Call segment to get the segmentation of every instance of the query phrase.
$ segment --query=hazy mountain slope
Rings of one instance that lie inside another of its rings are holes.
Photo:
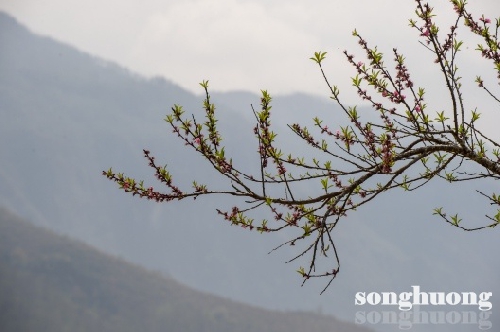
[[[334,331],[368,331],[364,328],[340,322],[331,317],[316,314],[271,312],[192,290],[173,280],[97,251],[91,247],[32,225],[15,217],[0,207],[0,320],[3,331],[125,331],[234,332],[267,331],[271,332]]]
[[[170,133],[170,129],[162,120],[173,103],[182,104],[188,113],[196,112],[201,116],[201,97],[193,95],[162,79],[147,80],[114,65],[47,38],[33,35],[6,15],[0,15],[0,198],[3,204],[20,215],[145,266],[171,274],[191,286],[270,308],[322,310],[352,321],[358,308],[353,305],[355,291],[407,290],[412,283],[436,290],[456,290],[499,291],[500,262],[487,253],[499,251],[498,229],[470,234],[455,230],[431,215],[433,207],[442,205],[465,216],[477,216],[489,205],[466,184],[454,185],[438,182],[414,193],[393,192],[362,208],[339,224],[334,235],[342,261],[341,274],[324,296],[318,295],[324,283],[317,280],[299,288],[301,279],[295,272],[297,265],[282,263],[293,254],[292,248],[286,248],[272,255],[266,253],[286,239],[286,234],[259,235],[228,226],[214,212],[215,207],[231,208],[231,200],[217,198],[160,205],[135,199],[119,191],[100,174],[110,166],[141,178],[152,179],[141,155],[142,148],[147,148],[157,155],[159,162],[168,164],[181,185],[188,185],[193,178],[223,188],[209,168]],[[250,103],[257,107],[259,96],[243,92],[213,94],[229,155],[249,168],[255,167],[255,143],[252,139],[252,116]],[[311,117],[321,115],[335,127],[339,122],[338,110],[326,101],[303,95],[275,96],[273,110],[274,124],[282,130],[290,120],[311,123]],[[307,154],[307,146],[280,132],[278,141],[298,154]],[[481,183],[476,189],[498,192],[498,183]],[[388,332],[388,326],[374,326]],[[303,188],[306,193],[316,185]]]

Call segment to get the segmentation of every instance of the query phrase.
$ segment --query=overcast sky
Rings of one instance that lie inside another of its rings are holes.
[[[430,53],[418,44],[418,33],[408,26],[408,18],[414,18],[414,0],[361,0],[355,1],[323,0],[64,0],[0,0],[0,9],[12,15],[35,32],[51,36],[85,51],[116,62],[136,72],[149,76],[160,75],[194,92],[201,93],[198,82],[208,78],[213,91],[246,90],[257,92],[261,89],[267,89],[273,94],[304,92],[328,97],[328,92],[314,63],[308,60],[316,50],[328,51],[326,67],[332,83],[342,87],[342,95],[347,103],[356,103],[356,96],[349,87],[352,68],[347,66],[341,51],[346,49],[361,55],[351,32],[355,28],[373,45],[388,54],[395,46],[406,55],[410,69],[414,72],[416,84],[426,86],[430,91],[429,100],[440,100],[444,91]],[[473,80],[475,74],[491,67],[472,51],[477,44],[475,40],[460,58],[464,75],[464,84]],[[471,1],[470,9],[478,14],[485,13],[494,17],[500,16],[500,5],[498,0]],[[444,27],[450,26],[453,13],[448,0],[431,0]],[[485,96],[475,92],[468,101],[481,101]]]

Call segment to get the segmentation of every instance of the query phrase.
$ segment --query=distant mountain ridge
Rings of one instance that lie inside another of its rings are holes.
[[[318,296],[325,282],[315,280],[300,288],[301,279],[295,271],[298,264],[284,264],[296,251],[287,247],[268,256],[269,251],[287,239],[286,234],[260,235],[229,226],[214,211],[216,207],[226,208],[235,202],[228,199],[209,198],[163,205],[133,198],[121,192],[101,175],[102,170],[112,167],[157,186],[140,153],[144,147],[150,149],[159,162],[168,164],[180,185],[189,186],[192,178],[222,187],[210,167],[204,167],[199,157],[180,142],[162,120],[173,104],[183,105],[186,112],[202,116],[201,95],[194,95],[163,78],[147,79],[111,63],[74,49],[50,38],[34,35],[8,15],[0,13],[0,161],[0,200],[9,210],[35,223],[86,242],[102,250],[174,277],[192,287],[267,308],[287,310],[322,310],[344,320],[353,321],[358,308],[353,305],[356,291],[405,291],[412,285],[419,285],[424,289],[448,291],[467,290],[500,292],[500,262],[490,256],[499,250],[498,229],[472,233],[458,231],[432,216],[432,209],[438,204],[466,218],[479,215],[474,209],[486,209],[489,205],[468,184],[452,185],[436,182],[413,193],[398,191],[382,196],[342,221],[333,234],[338,246],[341,262],[341,272],[326,294]],[[259,96],[246,92],[212,93],[212,101],[216,104],[227,154],[250,168],[255,162],[256,147],[252,132],[253,120],[250,104],[259,105]],[[285,130],[288,122],[297,121],[309,124],[315,115],[323,117],[331,127],[338,125],[339,110],[326,100],[297,94],[289,96],[274,96],[272,113],[274,126]],[[298,154],[308,154],[307,147],[281,131],[278,141]],[[499,190],[497,183],[481,183],[479,189],[489,192]],[[391,327],[374,325],[374,329],[389,331]],[[363,115],[371,110],[361,108],[357,111]],[[452,331],[460,331],[460,326],[449,326]],[[433,331],[428,325],[422,331]]]
[[[333,317],[297,312],[271,312],[193,290],[173,280],[97,251],[91,247],[32,225],[14,216],[0,207],[0,309],[0,324],[4,332],[43,331],[138,331],[151,332],[155,331],[184,332],[249,332],[253,331],[282,332],[323,332],[327,331],[358,332],[369,331],[362,327],[337,321]]]

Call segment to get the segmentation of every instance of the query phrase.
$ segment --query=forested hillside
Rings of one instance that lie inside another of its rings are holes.
[[[364,328],[341,322],[329,316],[296,312],[285,312],[268,311],[190,289],[174,280],[95,250],[89,246],[32,225],[11,214],[6,209],[0,209],[0,330],[7,332],[98,331],[134,332],[138,331],[203,332],[314,332],[337,331],[348,332],[369,331]]]

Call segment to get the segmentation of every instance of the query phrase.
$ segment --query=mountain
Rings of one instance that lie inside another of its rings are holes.
[[[103,253],[79,242],[33,225],[16,217],[4,209],[0,209],[0,316],[2,331],[117,331],[124,332],[131,331],[212,332],[234,332],[267,331],[272,332],[327,331],[360,332],[369,330],[362,327],[338,321],[331,316],[299,312],[272,312],[191,289],[172,279]]]
[[[448,212],[457,212],[472,224],[482,222],[476,218],[490,207],[475,190],[499,193],[498,183],[482,182],[452,184],[436,181],[413,193],[392,192],[361,208],[340,222],[333,233],[341,260],[341,272],[325,294],[319,295],[327,280],[313,280],[300,287],[301,279],[295,270],[308,261],[283,264],[299,250],[286,246],[270,255],[266,254],[287,239],[287,233],[261,235],[230,226],[217,215],[215,208],[229,208],[236,202],[231,199],[210,198],[161,204],[136,199],[121,192],[100,173],[110,167],[157,185],[142,156],[142,148],[150,149],[160,164],[168,164],[180,186],[189,186],[193,179],[224,188],[215,173],[177,139],[163,119],[173,104],[183,105],[186,112],[202,116],[202,95],[195,95],[162,78],[147,79],[107,61],[29,31],[8,15],[0,15],[0,200],[5,207],[24,218],[97,247],[106,252],[171,276],[194,288],[271,309],[322,311],[353,322],[359,310],[370,310],[354,306],[354,295],[360,291],[406,291],[413,285],[419,285],[424,289],[444,291],[500,291],[500,262],[491,254],[499,251],[498,228],[477,232],[463,232],[451,227],[432,215],[432,208],[443,205]],[[259,105],[259,96],[246,92],[214,93],[212,98],[220,115],[219,124],[225,140],[227,154],[246,167],[255,167],[256,145],[253,139],[251,105]],[[298,154],[309,154],[307,146],[286,132],[286,123],[293,121],[311,124],[313,116],[320,116],[337,126],[339,110],[327,100],[296,94],[273,99],[273,124],[279,132],[278,140],[286,150],[291,147]],[[467,330],[470,326],[466,324],[445,326],[414,326],[413,331],[424,330]],[[398,325],[373,324],[374,329],[388,331]],[[492,315],[493,324],[500,324],[499,317]],[[365,115],[370,109],[359,108],[358,113]]]

